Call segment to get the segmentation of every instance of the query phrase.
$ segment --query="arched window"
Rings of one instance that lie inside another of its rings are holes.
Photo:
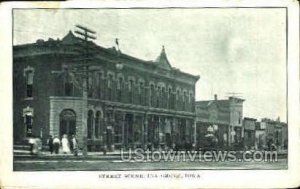
[[[118,78],[117,89],[117,101],[120,102],[122,101],[122,97],[123,83],[123,78],[121,77]]]
[[[93,127],[94,123],[92,122],[94,122],[94,118],[93,111],[91,110],[88,111],[87,127],[87,138],[91,139],[93,135]]]
[[[176,94],[176,109],[179,110],[180,104],[180,98],[179,97],[180,93],[179,89],[177,89]]]
[[[167,100],[168,104],[168,108],[171,109],[172,107],[172,91],[171,87],[169,87],[168,92],[168,102]]]
[[[161,88],[159,85],[157,88],[156,95],[157,93],[156,98],[156,107],[160,107],[161,97]]]
[[[161,92],[161,100],[162,98],[161,103],[161,107],[164,108],[165,108],[165,100],[166,102],[165,95],[165,87],[162,87]]]
[[[128,96],[129,100],[128,98],[129,102],[129,103],[133,103],[133,88],[134,86],[133,79],[129,79],[128,88]]]
[[[108,75],[107,84],[107,88],[108,100],[112,100],[113,98],[113,75],[111,74]]]
[[[144,90],[145,90],[144,83],[145,82],[141,81],[139,83],[139,92],[138,90],[139,94],[139,104],[143,105],[144,103],[144,95],[145,97]]]
[[[95,125],[95,138],[99,138],[100,128],[101,114],[101,112],[99,111],[96,112]]]
[[[183,96],[183,108],[181,109],[186,110],[186,107],[187,95],[186,91],[184,91]]]
[[[102,84],[103,80],[102,76],[103,78],[103,74],[104,73],[100,72],[98,74],[98,91],[97,89],[98,98],[103,99],[103,89],[104,91]]]
[[[28,70],[26,73],[26,96],[28,97],[32,97],[33,95],[33,72],[32,70]]]
[[[154,107],[155,97],[155,93],[154,84],[151,84],[150,87],[150,106]]]

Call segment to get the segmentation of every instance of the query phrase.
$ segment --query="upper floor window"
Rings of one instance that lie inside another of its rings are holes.
[[[34,69],[31,67],[27,67],[24,69],[24,73],[26,84],[26,97],[33,97],[33,85]]]
[[[128,98],[129,103],[132,103],[133,101],[133,88],[134,82],[133,84],[133,79],[130,79],[128,85],[128,89],[129,93]]]
[[[141,82],[139,84],[139,103],[142,104],[144,103],[144,84],[145,83]]]
[[[155,88],[154,90],[154,84],[151,84],[150,87],[150,105],[153,106],[154,106],[154,99],[155,93],[154,95],[155,91],[154,92]]]
[[[110,73],[108,77],[107,84],[108,88],[111,89],[112,87],[112,83],[113,77]]]
[[[129,80],[128,89],[131,93],[133,86],[133,80],[131,80],[133,79]]]
[[[103,75],[102,72],[99,72],[98,75],[98,87],[97,85],[98,88],[97,93],[99,98],[102,99],[103,97],[103,92],[102,79]]]
[[[69,73],[68,72],[65,78],[64,86],[65,90],[65,95],[68,96],[72,96],[74,93],[74,87],[72,79],[72,75]]]
[[[117,89],[117,101],[121,101],[122,99],[122,90],[123,86],[122,88],[123,84],[123,78],[121,77],[118,78]]]

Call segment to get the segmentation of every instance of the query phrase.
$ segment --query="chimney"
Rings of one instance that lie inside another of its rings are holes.
[[[214,100],[218,101],[216,100],[219,100],[217,98],[217,94],[214,94]]]

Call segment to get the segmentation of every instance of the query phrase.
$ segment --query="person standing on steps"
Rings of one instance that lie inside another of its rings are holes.
[[[70,152],[70,147],[68,138],[66,134],[64,134],[62,139],[61,142],[62,146],[62,150],[64,154],[69,154]]]
[[[52,155],[53,151],[53,140],[52,135],[50,135],[48,141],[47,142],[49,149],[49,150]]]
[[[71,140],[73,147],[73,152],[74,156],[78,156],[78,145],[77,140],[75,135],[72,135],[72,139]]]
[[[55,154],[58,154],[59,153],[60,141],[58,137],[56,135],[53,140],[53,146]]]

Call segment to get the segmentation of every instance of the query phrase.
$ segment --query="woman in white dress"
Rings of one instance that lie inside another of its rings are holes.
[[[62,147],[63,154],[64,153],[70,153],[70,150],[69,141],[67,137],[67,135],[63,135],[63,137],[61,141]]]

